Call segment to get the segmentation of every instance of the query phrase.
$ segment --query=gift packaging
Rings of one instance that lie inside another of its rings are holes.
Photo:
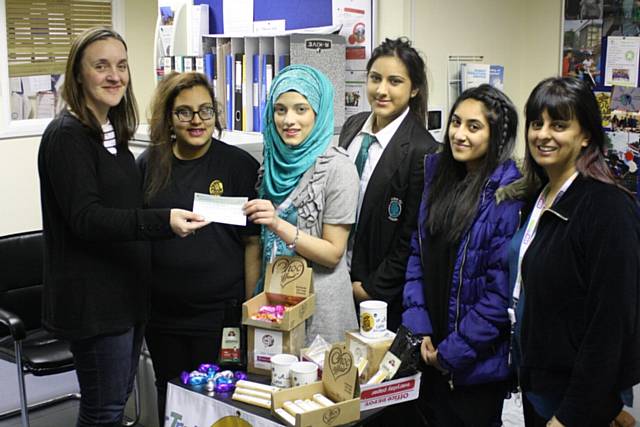
[[[314,314],[315,306],[315,296],[313,292],[312,269],[308,267],[305,259],[301,257],[280,256],[267,266],[265,272],[265,291],[245,302],[242,307],[242,323],[248,326],[247,330],[248,346],[248,365],[247,370],[252,373],[267,375],[271,374],[270,357],[281,353],[298,354],[305,342],[305,320]],[[287,309],[274,314],[274,320],[262,320],[255,315],[268,306],[286,306]]]
[[[360,391],[357,370],[353,356],[344,343],[338,343],[333,345],[331,349],[326,355],[323,370],[322,381],[288,389],[277,391],[272,394],[272,413],[290,425],[298,427],[307,426],[331,426],[345,424],[358,420],[360,416]]]

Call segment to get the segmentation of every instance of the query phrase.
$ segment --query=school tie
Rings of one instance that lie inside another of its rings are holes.
[[[368,157],[368,151],[372,143],[376,142],[376,137],[372,135],[368,134],[364,134],[362,140],[361,146],[355,160],[355,165],[357,169],[359,176],[362,176],[362,172],[365,164]]]

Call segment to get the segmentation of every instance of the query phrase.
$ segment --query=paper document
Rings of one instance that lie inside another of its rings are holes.
[[[206,221],[209,221],[228,224],[246,226],[246,216],[243,211],[243,205],[248,201],[248,197],[236,197],[214,196],[201,193],[194,193],[193,212],[198,214],[204,216]]]

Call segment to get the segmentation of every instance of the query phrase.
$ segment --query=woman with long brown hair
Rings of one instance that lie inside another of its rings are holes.
[[[137,368],[146,315],[149,262],[149,245],[141,240],[186,236],[206,224],[199,216],[182,209],[142,210],[141,179],[128,145],[138,123],[127,58],[127,47],[122,37],[111,29],[92,28],[79,35],[73,42],[68,58],[62,95],[67,106],[48,126],[42,138],[38,156],[45,249],[43,305],[43,325],[55,334],[70,341],[81,394],[78,426],[116,426],[121,424],[125,404],[130,393]]]
[[[249,222],[246,227],[219,223],[212,223],[185,239],[152,242],[152,277],[150,318],[145,337],[152,357],[156,380],[160,425],[164,424],[166,383],[186,369],[193,369],[205,361],[217,361],[224,325],[240,325],[241,304],[254,288],[260,263],[259,228]],[[251,199],[256,197],[255,185],[259,163],[243,150],[220,141],[213,134],[220,135],[221,129],[212,88],[202,73],[171,73],[159,83],[152,102],[150,125],[151,146],[138,160],[144,177],[145,207],[157,209],[172,206],[191,208],[195,192],[221,196],[242,196]]]

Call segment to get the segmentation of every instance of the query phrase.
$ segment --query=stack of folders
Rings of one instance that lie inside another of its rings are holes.
[[[238,131],[261,132],[264,112],[268,95],[276,70],[280,70],[290,64],[290,55],[279,55],[277,59],[277,69],[273,54],[253,54],[250,59],[243,53],[230,54],[230,45],[211,49],[216,51],[205,53],[204,57],[178,56],[163,57],[162,73],[157,74],[159,79],[173,71],[180,72],[199,72],[206,75],[213,88],[216,102],[219,107],[220,121],[226,129]],[[251,109],[251,114],[247,114],[247,109]]]

